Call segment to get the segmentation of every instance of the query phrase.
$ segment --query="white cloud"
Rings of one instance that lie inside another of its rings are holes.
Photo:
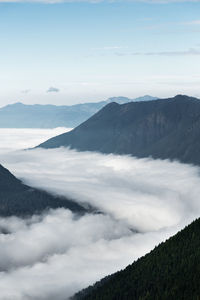
[[[99,208],[104,214],[87,215],[78,218],[66,209],[52,210],[42,216],[35,216],[29,219],[9,218],[0,218],[0,228],[10,234],[0,234],[0,282],[0,300],[48,300],[65,300],[78,290],[91,284],[105,276],[124,267],[150,250],[156,245],[179,230],[200,214],[200,204],[198,200],[200,189],[199,168],[174,162],[146,159],[138,159],[126,156],[106,155],[86,152],[82,153],[66,149],[54,149],[50,150],[40,149],[28,151],[17,150],[4,151],[9,145],[4,133],[9,133],[11,141],[17,130],[0,129],[1,148],[0,153],[0,161],[16,175],[23,178],[26,183],[59,194],[74,198],[78,201],[86,201]],[[16,149],[20,148],[24,139],[29,147],[36,143],[35,137],[36,133],[45,140],[45,133],[35,129],[35,135],[28,130],[22,130],[19,139],[15,139]]]
[[[184,23],[184,24],[189,25],[200,25],[200,20],[195,20],[188,22]]]
[[[25,130],[23,129],[0,129],[1,143],[1,151],[4,147],[4,151],[8,151],[12,149],[22,149],[31,148],[41,143],[45,140],[50,138],[56,135],[58,135],[71,130],[71,128],[57,127],[58,128],[50,129],[39,129],[35,130],[30,128]]]
[[[48,93],[57,92],[61,91],[57,88],[55,87],[49,87],[47,91],[46,92]]]
[[[113,220],[108,216],[99,215],[87,216],[75,220],[69,211],[60,209],[52,212],[30,225],[27,225],[25,221],[17,231],[3,237],[0,241],[1,249],[0,253],[2,258],[0,267],[4,268],[11,263],[13,268],[6,272],[0,272],[0,284],[1,292],[0,299],[7,300],[25,300],[29,299],[40,300],[62,300],[66,299],[81,288],[85,287],[90,284],[108,274],[124,267],[136,258],[152,248],[155,242],[161,241],[161,236],[159,233],[145,234],[132,234],[129,229],[122,224]],[[8,226],[19,221],[7,219]],[[164,236],[169,235],[164,232]]]
[[[185,219],[186,215],[188,216],[200,213],[200,207],[197,198],[198,193],[200,189],[196,186],[199,181],[198,172],[198,168],[193,168],[186,165],[164,161],[144,159],[137,159],[126,156],[104,155],[96,153],[84,152],[83,153],[61,148],[50,150],[38,149],[30,151],[11,153],[0,155],[0,161],[20,178],[24,178],[25,182],[33,186],[43,188],[55,193],[69,196],[84,202],[88,202],[109,214],[113,217],[124,222],[133,229],[144,231],[150,231],[159,229],[169,226],[173,226]],[[188,204],[188,200],[190,204],[190,210],[187,210]],[[187,194],[187,198],[183,195]]]
[[[22,90],[21,93],[23,94],[27,94],[31,92],[31,90],[29,89],[24,89],[26,90]]]

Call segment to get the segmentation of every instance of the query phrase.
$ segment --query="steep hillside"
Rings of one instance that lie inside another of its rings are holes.
[[[40,147],[49,148],[53,148],[62,146],[74,148],[83,151],[87,150],[92,151],[97,151],[105,153],[130,154],[139,157],[146,157],[150,156],[163,159],[177,159],[183,162],[189,163],[200,164],[200,102],[197,98],[179,95],[173,98],[146,102],[133,102],[122,105],[115,103],[110,103],[88,120],[70,132],[58,136],[51,139],[40,145]]]
[[[158,300],[196,300],[200,299],[200,286],[199,282],[200,272],[200,218],[170,239],[156,247],[153,251],[138,260],[124,270],[116,273],[95,284],[94,286],[82,291],[73,297],[73,300]]]
[[[81,213],[81,214],[86,212],[86,209],[77,203],[71,200],[60,197],[53,196],[46,192],[32,188],[28,186],[23,184],[14,176],[6,169],[0,165],[0,216],[9,216],[13,215],[20,216],[32,215],[32,214],[41,212],[49,208],[57,208],[62,207],[67,208],[74,212]]]

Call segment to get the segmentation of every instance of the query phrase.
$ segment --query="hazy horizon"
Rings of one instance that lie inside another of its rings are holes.
[[[94,99],[90,101],[85,100],[75,103],[69,104],[63,103],[63,104],[45,103],[36,102],[30,103],[26,103],[22,101],[11,102],[4,105],[0,106],[0,108],[2,108],[8,105],[12,105],[22,103],[20,104],[29,105],[47,105],[64,106],[69,106],[82,104],[91,103],[96,103],[105,101],[112,98],[118,98],[123,97],[128,98],[133,100],[144,96],[150,96],[155,97],[159,99],[165,99],[172,98],[178,95],[186,95],[181,93],[180,94],[176,94],[169,96],[163,97],[159,97],[156,95],[148,95],[146,94],[140,95],[136,97],[130,97],[122,95],[117,95],[109,96],[108,98],[102,99]],[[195,96],[187,95],[189,97],[193,97],[199,99],[200,97]]]

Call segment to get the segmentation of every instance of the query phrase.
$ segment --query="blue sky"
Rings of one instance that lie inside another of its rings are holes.
[[[37,103],[70,104],[88,101],[97,101],[108,97],[121,95],[131,97],[135,97],[147,94],[163,97],[172,96],[178,93],[187,94],[200,97],[200,2],[169,2],[163,3],[158,3],[151,1],[144,2],[124,1],[91,3],[86,1],[78,2],[47,3],[30,2],[0,2],[0,105],[21,101],[25,103]]]

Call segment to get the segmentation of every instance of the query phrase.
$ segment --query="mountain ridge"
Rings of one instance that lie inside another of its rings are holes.
[[[89,119],[71,131],[52,138],[41,144],[37,147],[50,148],[54,148],[62,146],[67,147],[81,151],[95,151],[104,153],[125,154],[132,155],[140,158],[149,157],[164,159],[178,160],[182,162],[200,165],[200,159],[199,155],[200,147],[200,100],[196,98],[183,95],[178,95],[173,98],[158,100],[147,102],[132,102],[121,105],[113,102],[104,107]]]
[[[114,101],[118,101],[120,103],[127,103],[131,101],[150,101],[158,98],[150,96],[146,95],[147,96],[132,99],[125,97],[112,97],[104,101],[84,103],[72,105],[59,105],[45,104],[47,105],[38,104],[28,105],[21,102],[17,102],[0,108],[0,128],[45,128],[66,127],[71,128],[77,126],[90,117],[104,106],[109,103]]]

